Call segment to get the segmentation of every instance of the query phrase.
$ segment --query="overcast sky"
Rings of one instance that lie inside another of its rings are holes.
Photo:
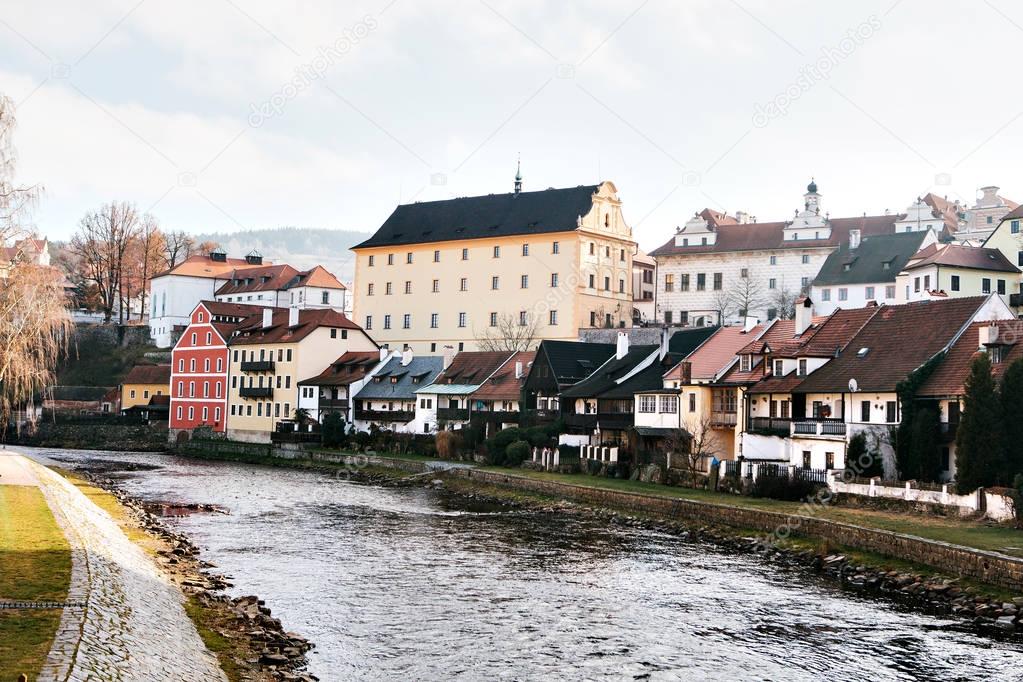
[[[38,228],[52,238],[66,238],[84,212],[112,199],[132,200],[170,229],[201,231],[295,225],[372,231],[400,202],[511,191],[517,155],[521,153],[526,190],[614,180],[641,247],[658,246],[697,209],[744,210],[764,220],[790,217],[813,175],[833,217],[901,210],[927,190],[972,202],[978,186],[999,184],[1003,195],[1023,201],[1018,157],[1023,145],[1023,90],[1015,85],[1023,40],[1023,5],[1009,0],[812,2],[768,0],[587,0],[379,0],[374,2],[201,0],[92,0],[88,3],[35,0],[0,7],[0,89],[17,103],[20,181],[42,183],[47,191],[35,217]]]

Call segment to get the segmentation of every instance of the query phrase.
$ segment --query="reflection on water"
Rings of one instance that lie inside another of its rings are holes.
[[[321,473],[203,462],[158,455],[39,450],[68,463],[87,464],[92,458],[137,465],[122,474],[125,488],[144,499],[222,506],[231,514],[201,513],[166,520],[203,547],[205,558],[234,579],[236,594],[259,594],[288,628],[314,641],[310,670],[324,679],[652,679],[802,680],[1023,679],[1023,645],[978,637],[951,620],[906,611],[892,604],[857,597],[802,573],[650,531],[610,528],[595,519],[469,506],[436,490],[383,488],[352,484]]]

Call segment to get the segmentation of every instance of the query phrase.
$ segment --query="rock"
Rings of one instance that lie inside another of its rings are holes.
[[[1011,631],[1015,630],[1014,617],[1012,616],[1002,616],[997,618],[995,622],[995,626],[1002,630]]]

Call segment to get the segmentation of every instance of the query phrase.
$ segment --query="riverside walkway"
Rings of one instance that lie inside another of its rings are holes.
[[[213,655],[206,648],[183,607],[183,596],[178,587],[169,580],[150,556],[128,538],[114,520],[64,477],[28,458],[10,451],[0,451],[0,485],[38,485],[71,547],[72,571],[69,593],[54,642],[38,681],[96,680],[101,681],[226,681]]]

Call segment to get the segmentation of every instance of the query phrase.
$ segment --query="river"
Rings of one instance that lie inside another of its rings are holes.
[[[65,467],[108,467],[130,492],[146,500],[212,504],[226,508],[231,514],[201,513],[168,520],[203,549],[203,557],[234,580],[233,595],[258,594],[287,627],[315,642],[309,670],[324,680],[539,680],[720,680],[1023,680],[1023,644],[1018,640],[994,640],[972,633],[962,621],[924,614],[847,591],[803,571],[770,565],[751,555],[731,555],[716,547],[650,531],[612,527],[588,517],[480,508],[439,490],[351,484],[324,473],[192,460],[165,455],[25,449]]]

